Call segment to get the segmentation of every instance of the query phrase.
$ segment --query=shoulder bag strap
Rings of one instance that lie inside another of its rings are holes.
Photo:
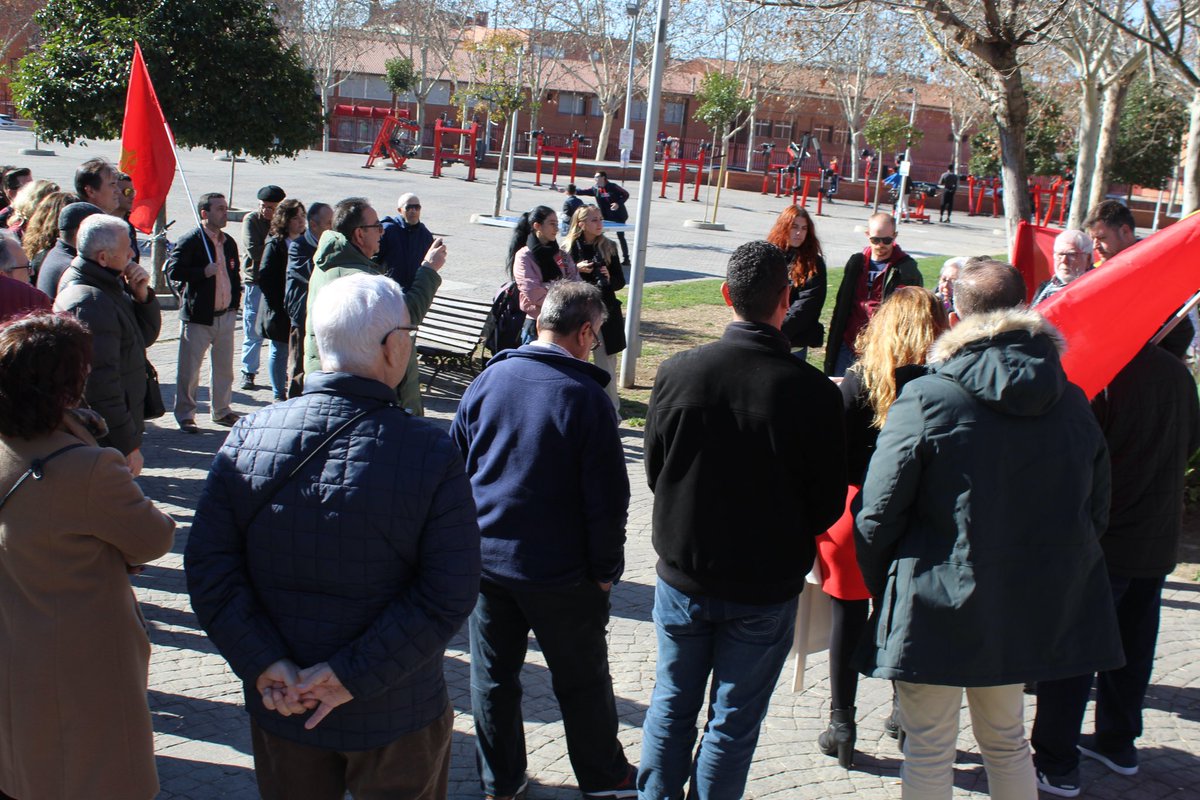
[[[43,479],[45,465],[58,456],[70,450],[87,446],[83,443],[77,442],[63,447],[44,457],[32,460],[31,465],[18,479],[5,495],[0,500],[0,510],[22,484],[31,476],[36,480]]]
[[[384,408],[399,408],[396,403],[389,402],[383,405],[361,411],[338,427],[316,447],[309,451],[287,475],[273,484],[263,495],[244,524],[240,526],[243,533],[248,530],[253,522],[261,512],[273,499],[282,488],[307,466],[309,462],[325,449],[345,431],[365,417]]]

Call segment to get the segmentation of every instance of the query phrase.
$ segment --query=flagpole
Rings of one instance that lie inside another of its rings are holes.
[[[207,235],[203,230],[203,226],[184,171],[179,158],[178,149],[172,132],[168,124],[164,120],[164,127],[172,146],[176,167],[183,183],[188,200],[189,207],[192,212],[198,228],[200,228],[205,246],[205,250],[210,259],[210,263],[215,263],[216,259]]]

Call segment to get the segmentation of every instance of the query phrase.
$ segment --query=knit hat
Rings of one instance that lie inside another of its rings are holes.
[[[83,220],[92,215],[104,213],[102,209],[88,202],[75,202],[64,207],[59,214],[58,227],[60,231],[72,231],[77,230]]]
[[[285,191],[280,187],[273,185],[268,185],[261,188],[257,194],[257,199],[261,201],[278,203],[285,199],[286,195]]]

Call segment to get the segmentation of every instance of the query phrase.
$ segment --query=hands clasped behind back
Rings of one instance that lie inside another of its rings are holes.
[[[305,724],[305,730],[312,730],[337,707],[353,699],[353,695],[343,686],[337,676],[327,663],[320,663],[301,670],[290,659],[282,659],[267,667],[255,682],[265,708],[285,716],[299,715],[316,710]]]

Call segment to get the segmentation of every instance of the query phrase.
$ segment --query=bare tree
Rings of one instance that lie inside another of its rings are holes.
[[[948,106],[953,142],[953,168],[956,174],[961,171],[961,160],[962,146],[968,136],[987,112],[987,108],[958,73],[951,73],[954,77],[948,83]]]
[[[397,55],[410,59],[417,79],[410,91],[417,107],[416,124],[423,129],[426,119],[426,106],[430,95],[440,81],[455,80],[455,53],[473,34],[475,27],[474,6],[463,0],[395,0],[386,4],[371,0],[372,12],[367,24],[371,30],[387,39]]]
[[[1114,11],[1110,3],[1103,3],[1096,0],[1083,0],[1091,11],[1150,49],[1154,64],[1161,67],[1178,85],[1189,106],[1189,125],[1184,163],[1183,213],[1187,214],[1200,207],[1200,29],[1200,4],[1192,0],[1143,0],[1133,8]]]
[[[497,23],[500,28],[513,28],[511,32],[523,38],[522,63],[522,81],[529,91],[530,130],[537,130],[540,111],[548,89],[563,73],[562,61],[567,57],[568,50],[563,31],[539,27],[526,28],[531,20],[540,21],[553,19],[561,5],[557,0],[504,0],[495,9]],[[534,153],[535,143],[531,137],[527,144],[529,155]]]
[[[359,28],[364,18],[364,11],[357,3],[345,3],[334,0],[281,0],[274,5],[277,18],[286,41],[296,45],[303,62],[312,72],[320,98],[323,118],[322,150],[329,151],[331,132],[330,128],[331,114],[330,102],[333,90],[344,81],[356,68],[356,54],[362,50]]]

